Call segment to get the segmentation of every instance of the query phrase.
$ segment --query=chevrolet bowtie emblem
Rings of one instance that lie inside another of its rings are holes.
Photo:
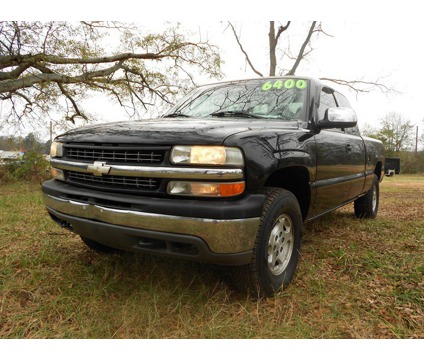
[[[96,161],[93,165],[88,165],[87,167],[87,171],[91,173],[93,173],[94,176],[98,176],[107,175],[109,172],[111,168],[110,166],[106,166],[105,163]]]

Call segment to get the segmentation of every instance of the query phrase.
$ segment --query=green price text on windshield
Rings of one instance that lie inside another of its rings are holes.
[[[288,80],[279,80],[273,81],[275,82],[269,81],[267,82],[262,85],[262,89],[263,91],[267,91],[273,89],[290,89],[295,87],[299,89],[305,89],[307,86],[307,82],[308,81],[304,80],[286,79]]]

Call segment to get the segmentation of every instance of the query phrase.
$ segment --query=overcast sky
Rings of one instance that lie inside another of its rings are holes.
[[[180,21],[181,25],[201,34],[203,40],[208,39],[220,48],[224,62],[223,71],[226,79],[256,77],[247,65],[229,29],[224,32],[226,22],[221,20],[230,17],[241,35],[241,39],[253,62],[266,75],[268,71],[268,46],[267,41],[268,19],[279,14],[301,20],[293,20],[291,38],[281,37],[281,44],[290,41],[292,53],[298,52],[296,42],[303,38],[308,25],[305,19],[310,18],[322,19],[323,29],[332,37],[322,35],[313,41],[314,49],[307,62],[303,62],[297,71],[297,75],[371,81],[378,79],[400,93],[384,94],[377,90],[359,96],[342,88],[338,88],[346,94],[357,113],[361,128],[366,123],[377,128],[380,118],[392,110],[399,113],[424,129],[424,111],[421,106],[423,93],[422,88],[424,81],[422,41],[423,33],[420,16],[422,12],[416,1],[404,0],[400,3],[388,0],[384,2],[359,0],[347,2],[329,0],[313,1],[273,1],[249,2],[216,0],[212,2],[162,0],[156,4],[141,2],[121,1],[110,7],[104,2],[75,1],[63,11],[58,12],[57,1],[40,1],[47,4],[48,11],[33,2],[24,2],[24,6],[19,8],[19,20],[70,20],[93,19],[132,21],[157,30],[164,26],[164,20]],[[108,104],[103,115],[104,121],[117,120],[124,116],[118,105]],[[7,21],[13,19],[17,10],[11,5],[3,15]],[[283,67],[290,68],[291,62],[287,58],[282,61]]]

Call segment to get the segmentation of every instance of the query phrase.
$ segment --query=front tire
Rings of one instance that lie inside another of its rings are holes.
[[[264,205],[251,262],[250,264],[233,269],[233,282],[240,289],[259,297],[270,297],[280,290],[286,287],[291,281],[297,267],[301,242],[301,236],[302,220],[301,211],[297,199],[291,192],[281,189],[272,188],[267,191],[267,197]]]

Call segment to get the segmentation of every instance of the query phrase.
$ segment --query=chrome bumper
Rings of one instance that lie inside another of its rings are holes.
[[[59,198],[47,194],[43,194],[45,205],[49,208],[61,213],[81,218],[100,221],[104,223],[123,226],[131,228],[194,236],[204,240],[212,252],[219,254],[238,253],[252,250],[254,246],[260,218],[253,218],[226,220],[221,220],[183,217],[126,210],[117,209]]]

